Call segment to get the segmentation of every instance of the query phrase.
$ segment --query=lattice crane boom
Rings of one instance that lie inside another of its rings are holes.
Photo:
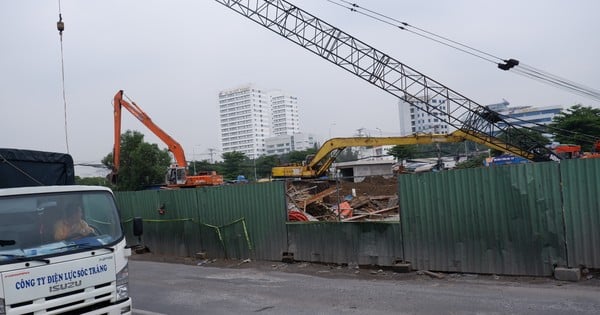
[[[498,114],[388,55],[287,1],[281,0],[215,0],[225,6],[347,71],[439,119],[468,136],[469,140],[484,144],[492,144],[504,151],[536,161],[549,161],[554,154],[551,150],[543,146],[511,124]],[[435,98],[445,103],[444,107],[433,105],[428,101]],[[521,136],[501,140],[496,137],[500,134]]]

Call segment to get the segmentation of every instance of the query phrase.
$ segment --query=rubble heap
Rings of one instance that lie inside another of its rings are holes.
[[[397,192],[397,181],[396,177],[388,178],[376,176],[374,177],[367,177],[362,181],[357,183],[346,181],[321,180],[301,181],[291,181],[287,182],[286,192],[289,210],[289,221],[340,221],[344,222],[365,221],[399,221],[399,212]]]

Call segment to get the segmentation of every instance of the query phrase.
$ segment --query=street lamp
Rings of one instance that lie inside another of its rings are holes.
[[[336,125],[335,121],[334,123],[331,123],[329,127],[329,139],[331,139],[332,135],[332,126],[335,126]]]
[[[197,174],[196,167],[197,161],[195,152],[195,148],[196,146],[200,147],[200,145],[194,145],[193,147],[192,145],[193,153],[193,157],[192,155],[193,161],[193,170],[195,176]]]

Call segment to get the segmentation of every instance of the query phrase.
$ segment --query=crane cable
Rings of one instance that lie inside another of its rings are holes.
[[[574,137],[580,137],[582,142],[590,144],[596,143],[599,139],[595,136],[574,131],[560,128],[556,127],[552,125],[548,125],[523,119],[504,114],[499,113],[500,117],[508,121],[509,120],[520,122],[522,124],[529,124],[535,127],[528,127],[521,124],[521,128],[526,129],[531,131],[544,132],[553,133],[551,134],[560,135]]]
[[[57,28],[59,32],[60,42],[61,64],[61,74],[62,92],[63,102],[64,120],[65,140],[66,148],[66,152],[69,153],[68,129],[67,121],[67,105],[65,87],[65,79],[64,62],[63,39],[62,34],[64,30],[64,23],[62,20],[61,5],[60,0],[58,0],[59,17],[59,21],[57,23]]]
[[[512,72],[565,90],[600,101],[600,91],[574,82],[522,63],[515,59],[504,59],[474,48],[440,35],[430,32],[407,23],[369,9],[362,7],[357,4],[344,0],[326,0],[329,2],[370,18],[427,39],[460,51],[492,63],[497,65],[499,69],[507,71],[514,68]]]

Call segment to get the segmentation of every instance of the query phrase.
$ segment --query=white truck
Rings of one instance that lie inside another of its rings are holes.
[[[128,258],[132,251],[127,245],[119,214],[112,191],[106,187],[69,185],[61,184],[7,188],[0,188],[0,315],[25,314],[132,314],[132,305],[128,289]],[[82,218],[93,231],[84,236],[72,235],[64,239],[57,239],[56,229],[58,220],[64,220],[66,206],[75,203],[81,209]],[[139,236],[142,231],[141,219],[137,218],[134,223],[134,235]],[[27,171],[21,166],[21,171]]]

